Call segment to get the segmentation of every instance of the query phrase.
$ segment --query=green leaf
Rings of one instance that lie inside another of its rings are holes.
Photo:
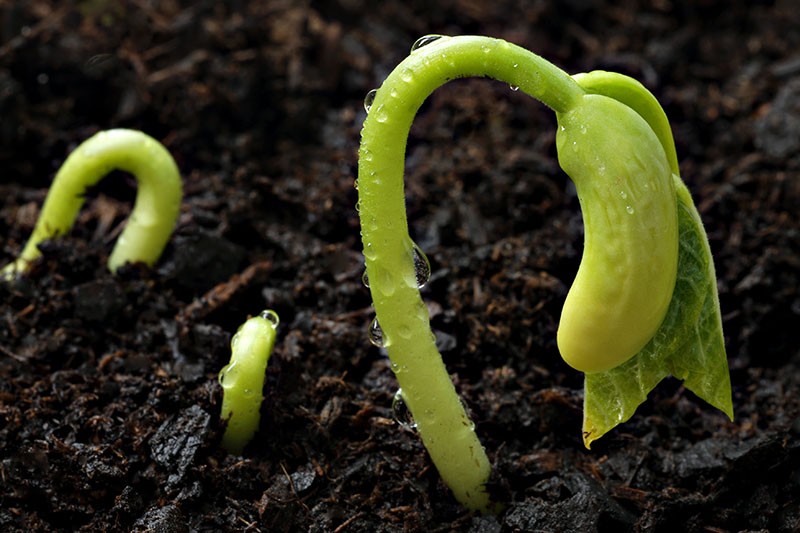
[[[678,275],[672,299],[664,321],[653,337],[638,354],[623,364],[609,371],[586,374],[585,387],[583,436],[586,447],[619,424],[628,420],[639,406],[662,379],[671,375],[684,381],[685,386],[699,397],[722,411],[733,419],[731,388],[724,343],[714,268],[706,234],[688,190],[679,177],[673,175],[676,189],[679,226],[679,242]]]

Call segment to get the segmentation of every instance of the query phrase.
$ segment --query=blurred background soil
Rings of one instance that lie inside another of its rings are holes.
[[[132,266],[113,277],[104,262],[136,193],[131,177],[117,172],[86,194],[90,199],[70,237],[44,246],[44,257],[25,280],[0,287],[0,530],[11,531],[509,532],[514,531],[800,531],[800,373],[800,216],[800,12],[795,1],[447,1],[440,2],[176,1],[0,1],[0,260],[9,262],[27,240],[53,175],[72,148],[98,130],[116,127],[138,128],[163,141],[182,169],[186,196],[176,234],[156,269]],[[384,353],[367,342],[371,298],[360,280],[363,267],[353,184],[365,93],[380,83],[420,36],[432,33],[493,35],[529,48],[572,73],[601,69],[634,75],[656,94],[672,121],[682,172],[706,224],[716,263],[736,415],[733,423],[685,391],[675,379],[663,382],[632,419],[585,451],[581,443],[582,376],[562,363],[554,342],[560,310],[581,258],[582,227],[577,197],[555,160],[554,115],[540,104],[492,80],[459,80],[433,93],[415,122],[408,147],[406,189],[412,236],[432,260],[433,278],[423,292],[446,364],[475,421],[495,469],[490,488],[508,506],[500,516],[472,517],[452,499],[415,435],[394,422],[391,404],[397,386]],[[268,371],[260,432],[240,458],[222,452],[218,371],[228,361],[230,336],[245,319],[269,307],[282,316],[278,343]]]

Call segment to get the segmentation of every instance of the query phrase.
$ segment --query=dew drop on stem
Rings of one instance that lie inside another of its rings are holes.
[[[440,39],[446,36],[438,34],[430,34],[422,37],[416,40],[412,46],[410,51],[412,53],[427,45]]]
[[[417,287],[421,289],[425,286],[430,279],[431,273],[431,268],[429,260],[425,254],[416,243],[413,243],[412,252],[414,264],[416,283]]]
[[[365,258],[372,260],[374,260],[377,255],[371,242],[368,242],[365,246],[363,252]]]
[[[381,103],[376,110],[376,118],[375,116],[376,121],[383,124],[387,122],[389,118],[389,114]]]
[[[369,279],[368,275],[366,270],[363,271],[361,278],[362,283],[366,288],[370,288]]]
[[[376,316],[370,324],[368,332],[369,341],[375,346],[381,348],[388,346],[388,340],[385,336]]]
[[[405,373],[408,369],[406,365],[399,365],[398,363],[392,362],[391,361],[390,366],[395,375],[403,373]]]
[[[463,398],[459,398],[461,404],[466,416],[464,423],[471,431],[475,431],[475,423],[474,423],[471,410],[466,403]]]
[[[273,329],[277,329],[280,322],[280,318],[276,312],[270,309],[261,312],[259,316],[264,319],[268,321],[271,325]]]
[[[398,389],[393,397],[392,406],[393,419],[404,429],[411,430],[416,430],[417,425],[403,397],[402,389]]]
[[[237,329],[237,332],[232,336],[230,346],[232,351],[236,349],[236,345],[237,346],[241,335],[239,331]]]
[[[412,331],[409,325],[407,324],[402,324],[398,330],[399,335],[403,338],[405,339],[409,339],[411,337]]]
[[[230,363],[222,368],[218,375],[218,379],[219,383],[223,388],[227,389],[235,386],[238,376],[238,370],[235,363]]]
[[[366,112],[369,113],[370,110],[375,99],[377,93],[377,89],[371,89],[366,95],[364,101],[364,107]]]

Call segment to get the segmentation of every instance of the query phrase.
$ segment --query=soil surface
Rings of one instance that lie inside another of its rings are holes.
[[[182,169],[186,195],[176,233],[157,268],[131,266],[112,277],[104,264],[136,193],[131,176],[115,173],[93,190],[70,237],[44,245],[44,257],[24,280],[0,288],[0,531],[510,532],[515,531],[800,531],[800,216],[800,11],[794,1],[603,2],[588,0],[557,2],[386,2],[208,1],[33,1],[0,3],[0,229],[3,263],[14,259],[31,232],[50,181],[67,154],[95,131],[119,126],[140,129],[163,141]],[[412,235],[431,260],[434,276],[423,292],[448,367],[494,465],[491,490],[507,507],[499,516],[474,517],[458,505],[443,485],[416,435],[394,422],[391,404],[397,386],[384,353],[366,340],[373,313],[361,276],[363,268],[354,184],[364,96],[404,57],[417,37],[430,33],[494,35],[527,47],[571,72],[608,69],[638,77],[657,95],[672,120],[682,172],[707,226],[716,264],[736,415],[733,423],[668,378],[630,420],[586,450],[581,444],[582,376],[562,363],[554,342],[560,310],[579,263],[583,236],[577,197],[555,159],[555,118],[544,106],[496,81],[463,79],[438,90],[422,108],[409,139],[406,188]],[[278,342],[267,375],[260,431],[241,457],[222,451],[218,370],[228,361],[230,336],[246,318],[268,307],[281,314]]]

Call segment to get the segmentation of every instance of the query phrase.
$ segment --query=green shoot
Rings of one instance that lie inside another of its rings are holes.
[[[84,201],[85,191],[115,169],[129,172],[137,179],[138,189],[134,206],[126,226],[116,243],[108,261],[108,267],[113,273],[125,263],[142,262],[152,267],[160,256],[174,228],[179,213],[182,196],[182,187],[179,171],[172,157],[159,142],[139,131],[123,129],[113,129],[98,133],[83,143],[70,154],[56,175],[32,235],[18,258],[0,271],[0,278],[7,280],[27,271],[31,263],[41,255],[38,246],[43,241],[65,235],[71,228]]]
[[[223,399],[220,417],[228,422],[221,444],[230,453],[240,455],[258,429],[263,388],[267,364],[274,347],[279,319],[277,313],[271,310],[266,310],[256,317],[250,318],[241,326],[231,340],[232,355],[229,363],[219,372],[219,382],[223,390]]]
[[[669,125],[655,98],[633,79],[611,73],[593,73],[572,77],[533,53],[501,40],[476,36],[453,37],[427,36],[415,43],[411,55],[399,64],[377,90],[369,93],[359,156],[359,209],[367,278],[377,316],[370,329],[373,342],[386,348],[402,392],[422,440],[443,479],[463,505],[485,513],[496,509],[484,487],[490,473],[490,463],[441,360],[430,327],[428,312],[418,290],[430,272],[427,260],[408,235],[403,176],[406,143],[413,117],[429,93],[450,80],[472,75],[497,79],[536,98],[555,111],[558,120],[557,145],[560,164],[576,184],[586,230],[582,263],[565,303],[558,334],[559,350],[567,363],[586,374],[586,416],[595,416],[589,407],[599,405],[621,424],[616,405],[636,406],[643,401],[640,388],[632,392],[613,386],[592,386],[627,365],[642,365],[655,379],[640,383],[649,390],[672,371],[700,396],[729,413],[730,389],[708,244],[698,218],[683,216],[694,207],[680,177]],[[710,313],[701,330],[691,330],[688,320],[674,313],[692,295],[680,288],[683,282],[699,292]],[[711,349],[702,360],[681,360],[698,342]],[[598,429],[585,439],[586,445],[612,427],[588,421]],[[698,256],[706,268],[678,272]],[[713,396],[709,387],[692,388],[701,382],[713,382]],[[675,355],[666,342],[686,350]],[[684,242],[687,230],[697,237]],[[670,365],[659,365],[665,357],[672,359]]]

